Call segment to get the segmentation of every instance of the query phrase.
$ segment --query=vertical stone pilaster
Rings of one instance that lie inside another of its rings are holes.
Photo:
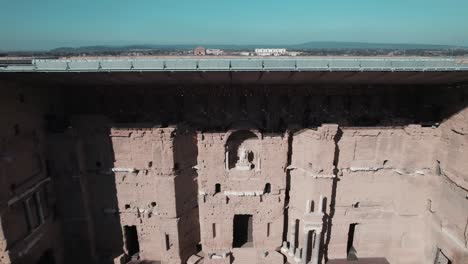
[[[314,247],[312,250],[312,264],[319,264],[319,256],[320,244],[321,234],[321,230],[315,230],[314,243]]]
[[[306,264],[307,260],[307,253],[309,246],[309,242],[308,235],[309,231],[307,229],[304,233],[303,242],[303,246],[301,260],[301,264]]]
[[[296,244],[295,246],[296,232],[296,223],[294,220],[292,223],[291,221],[290,236],[290,242],[289,255],[292,256],[294,255]]]

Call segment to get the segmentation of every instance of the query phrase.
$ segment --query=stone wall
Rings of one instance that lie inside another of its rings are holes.
[[[283,212],[286,181],[285,172],[287,164],[288,142],[287,134],[272,135],[259,133],[255,130],[237,129],[233,128],[225,133],[218,133],[206,132],[198,134],[198,156],[199,194],[201,241],[204,251],[208,253],[222,253],[229,252],[233,247],[233,220],[235,215],[252,215],[253,225],[253,247],[268,250],[273,250],[281,245],[283,225]],[[243,146],[254,152],[249,167],[245,168],[229,164],[230,157],[234,156],[238,158],[238,150]],[[248,140],[230,141],[239,133],[251,134]],[[216,184],[220,186],[216,191]]]
[[[385,257],[390,263],[433,263],[439,253],[456,263],[466,263],[468,247],[467,169],[468,119],[466,87],[416,87],[406,86],[352,87],[344,86],[258,87],[254,86],[228,87],[75,87],[66,91],[48,87],[32,89],[10,83],[2,98],[2,128],[0,132],[0,249],[4,249],[1,262],[28,263],[37,261],[48,249],[52,249],[57,263],[121,263],[131,259],[154,260],[167,264],[183,263],[200,249],[206,263],[230,263],[232,255],[239,261],[257,257],[257,263],[282,263],[283,255],[290,261],[347,259],[351,252],[359,258]],[[234,247],[234,218],[243,215],[252,215],[252,242],[244,248]],[[44,223],[32,232],[28,231],[27,222],[36,223],[37,219],[26,220],[25,200],[33,210],[38,198],[43,206]],[[354,231],[352,250],[348,250],[351,226]]]
[[[62,238],[57,213],[54,209],[56,202],[56,195],[54,191],[54,181],[49,172],[47,160],[47,123],[45,117],[47,112],[51,110],[58,110],[54,104],[54,94],[48,96],[32,88],[5,82],[0,82],[2,93],[0,97],[0,155],[0,263],[33,263],[41,259],[52,259],[59,262],[62,260]]]

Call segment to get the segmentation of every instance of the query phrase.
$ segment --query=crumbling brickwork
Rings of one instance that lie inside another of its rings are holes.
[[[432,263],[446,260],[456,264],[466,263],[468,256],[467,150],[468,136],[467,86],[423,86],[398,85],[356,86],[339,85],[257,86],[247,79],[245,85],[221,86],[194,86],[190,84],[127,87],[88,85],[67,87],[67,91],[38,82],[37,89],[28,89],[20,82],[0,84],[4,89],[0,157],[0,244],[2,263],[42,263],[52,256],[56,263],[137,263],[144,260],[162,264],[209,263],[335,263],[356,259],[378,263]]]

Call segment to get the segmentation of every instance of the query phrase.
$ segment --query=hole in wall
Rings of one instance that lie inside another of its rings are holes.
[[[25,103],[25,97],[23,93],[19,93],[18,97],[18,101],[21,103]]]
[[[359,208],[359,202],[354,203],[356,204],[352,204],[352,207],[355,208]]]
[[[169,234],[165,233],[165,239],[166,249],[167,251],[170,250],[170,245],[171,247],[170,243],[170,239]]]
[[[299,237],[298,233],[299,235],[300,225],[300,221],[301,220],[297,219],[295,221],[295,234],[296,234],[295,238],[294,245],[299,245]]]
[[[322,200],[322,211],[325,215],[327,212],[327,197],[324,197]]]
[[[132,225],[134,226],[124,226],[125,246],[126,249],[128,253],[128,255],[132,256],[140,252],[138,237],[138,234],[136,226]]]
[[[156,206],[156,202],[151,202],[151,206],[154,207]]]
[[[125,204],[125,209],[130,209],[130,205],[129,204]]]
[[[148,167],[151,168],[153,164],[154,163],[150,161],[149,163],[148,161]]]
[[[17,136],[20,134],[20,129],[18,124],[15,124],[13,128],[14,132],[14,135]]]
[[[233,247],[236,248],[240,248],[253,247],[253,246],[252,223],[253,225],[252,215],[236,215],[234,216],[233,225]]]
[[[221,186],[218,182],[215,186],[215,194],[222,192],[221,191]]]
[[[353,244],[356,230],[357,223],[353,223],[349,225],[348,237],[347,244],[347,260],[350,261],[354,261],[358,260],[357,253],[356,249],[355,249]]]
[[[36,264],[54,264],[56,263],[54,253],[52,249],[47,249],[41,256],[37,262]]]
[[[310,204],[310,212],[314,212],[315,210],[315,203],[313,199]]]
[[[272,184],[268,183],[265,185],[264,192],[265,194],[266,192],[266,194],[271,192],[271,185]]]

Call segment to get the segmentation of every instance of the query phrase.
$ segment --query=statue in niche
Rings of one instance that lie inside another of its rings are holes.
[[[249,160],[249,156],[251,153],[251,151],[249,151],[243,147],[240,147],[238,150],[238,160],[236,164],[236,169],[241,170],[251,170],[252,168],[252,164]]]

